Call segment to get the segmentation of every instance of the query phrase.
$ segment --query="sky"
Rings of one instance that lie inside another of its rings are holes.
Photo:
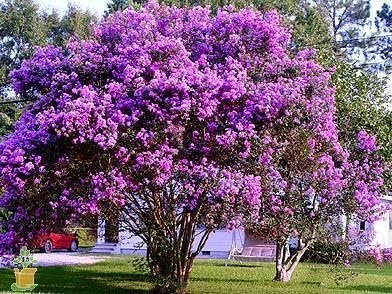
[[[88,9],[91,12],[99,16],[103,15],[103,11],[104,12],[106,8],[106,3],[110,1],[108,0],[69,0],[71,1],[63,0],[35,0],[36,3],[38,3],[42,10],[49,10],[55,9],[59,11],[60,13],[64,13],[66,10],[69,2],[70,3],[75,4],[80,7],[86,10]]]
[[[35,0],[40,6],[44,10],[50,10],[55,9],[60,12],[64,12],[67,8],[68,2],[75,4],[84,9],[87,9],[92,12],[100,16],[102,15],[106,8],[106,4],[110,0],[69,0],[71,1],[63,0]],[[380,8],[383,3],[386,3],[392,5],[392,0],[371,0],[371,6],[372,10],[371,13],[373,17],[376,15],[376,11]]]

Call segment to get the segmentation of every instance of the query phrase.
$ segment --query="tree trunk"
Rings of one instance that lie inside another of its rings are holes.
[[[192,257],[188,258],[186,256],[183,260],[182,265],[179,269],[176,264],[172,262],[168,262],[170,254],[166,251],[167,252],[160,252],[154,255],[154,258],[150,256],[150,261],[149,265],[154,278],[155,286],[153,292],[157,294],[171,294],[176,293],[183,294],[187,293],[187,288],[189,281],[192,269],[193,259]]]
[[[192,259],[190,260],[186,260],[184,263],[184,267],[176,273],[177,275],[177,289],[176,293],[183,294],[187,293],[187,288],[191,272],[193,260]]]
[[[287,271],[286,267],[282,266],[284,267],[278,268],[280,269],[276,268],[276,274],[274,279],[275,281],[284,282],[288,282],[290,281],[292,272]]]
[[[186,275],[181,275],[181,279],[179,284],[178,285],[177,293],[180,294],[184,294],[188,293],[187,291],[188,281],[189,273],[188,275],[184,274]]]
[[[288,240],[277,244],[276,257],[276,272],[274,280],[281,282],[290,282],[292,274],[296,268],[301,258],[308,248],[311,243],[304,244],[300,241],[300,245],[296,253],[291,256],[288,249]]]
[[[291,276],[288,272],[286,264],[287,259],[289,258],[288,241],[283,241],[285,242],[279,242],[277,243],[276,254],[276,272],[274,280],[277,281],[283,282],[287,282],[290,280]]]
[[[207,228],[197,234],[201,236],[196,244],[194,244],[199,215],[199,210],[201,206],[191,211],[184,210],[179,214],[176,201],[162,207],[161,198],[152,193],[147,198],[152,198],[151,203],[147,203],[144,207],[138,202],[138,198],[130,194],[130,200],[136,207],[136,212],[130,209],[126,215],[135,218],[135,224],[138,220],[142,220],[142,226],[138,226],[137,229],[131,227],[131,231],[142,238],[147,247],[147,252],[146,261],[149,268],[154,286],[153,292],[160,294],[187,293],[187,288],[192,270],[192,266],[195,258],[201,251],[214,228]],[[163,198],[171,198],[165,194]],[[173,193],[165,190],[162,192],[169,193]],[[131,213],[137,213],[136,217]],[[144,211],[147,206],[148,212]]]
[[[161,234],[155,236],[148,245],[149,259],[149,263],[150,267],[154,273],[155,293],[164,294],[169,294],[177,293],[182,294],[187,293],[187,288],[191,274],[194,260],[204,245],[209,235],[209,230],[202,237],[199,245],[195,251],[191,250],[195,237],[195,226],[189,214],[185,214],[181,221],[178,230],[173,231],[165,236]]]

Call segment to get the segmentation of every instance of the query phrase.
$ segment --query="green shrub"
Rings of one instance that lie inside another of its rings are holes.
[[[351,260],[351,254],[347,242],[342,241],[340,242],[329,242],[331,243],[323,242],[315,242],[312,247],[308,249],[308,251],[304,254],[303,259],[304,261],[328,264],[343,264]]]

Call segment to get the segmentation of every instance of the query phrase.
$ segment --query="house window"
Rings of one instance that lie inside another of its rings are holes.
[[[361,221],[360,224],[360,229],[359,227],[360,231],[364,231],[366,227],[366,222],[365,221]]]
[[[389,230],[392,230],[392,211],[389,211]]]

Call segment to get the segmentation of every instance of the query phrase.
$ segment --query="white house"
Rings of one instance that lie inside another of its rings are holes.
[[[118,230],[118,238],[111,238],[107,233],[108,226],[103,220],[99,220],[97,236],[97,243],[91,252],[98,253],[115,253],[120,254],[145,253],[146,247],[140,238],[132,235],[124,230]],[[234,240],[240,247],[244,240],[244,230],[237,230],[234,235],[233,232],[223,229],[219,229],[212,233],[211,234],[201,253],[201,257],[227,258],[233,243]],[[195,244],[199,243],[197,238]]]
[[[124,230],[120,230],[115,226],[113,235],[113,228],[102,220],[99,220],[97,244],[91,252],[110,253],[121,253],[125,254],[140,253],[144,253],[146,249],[139,237],[133,236],[128,233]],[[201,257],[227,258],[234,242],[240,249],[245,240],[245,235],[243,230],[239,230],[234,233],[224,229],[220,229],[212,233],[201,253]],[[386,211],[381,218],[373,223],[368,223],[362,222],[357,225],[359,230],[366,230],[373,233],[374,237],[371,245],[378,245],[382,248],[392,248],[392,207],[391,210]],[[386,204],[392,205],[392,195],[382,197],[382,201]]]
[[[382,202],[387,205],[391,207],[391,208],[384,213],[381,218],[373,223],[367,223],[363,222],[358,225],[361,230],[366,230],[372,232],[374,237],[370,245],[376,246],[380,246],[382,248],[392,248],[392,198],[392,194],[387,194],[382,197]]]

